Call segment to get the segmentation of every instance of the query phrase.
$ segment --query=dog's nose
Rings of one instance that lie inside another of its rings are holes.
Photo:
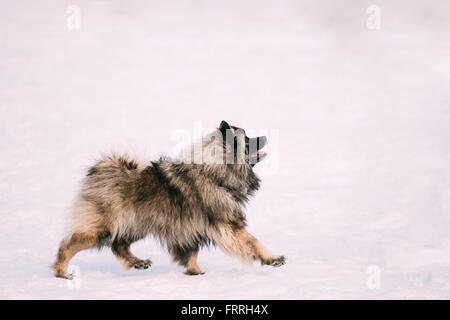
[[[260,136],[262,137],[258,137],[257,140],[258,146],[258,150],[262,148],[267,144],[267,140],[266,136]]]

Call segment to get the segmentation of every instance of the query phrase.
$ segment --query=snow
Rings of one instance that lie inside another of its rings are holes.
[[[408,1],[408,5],[391,1],[253,1],[135,1],[131,4],[117,1],[51,1],[2,2],[0,13],[0,151],[0,299],[430,299],[450,299],[450,60],[450,4],[446,1]],[[69,209],[87,167],[102,152],[121,149],[149,160],[174,150],[174,132],[181,129],[191,132],[199,121],[205,129],[217,126],[222,119],[247,129],[268,131],[270,156],[255,168],[263,178],[262,187],[247,208],[249,230],[274,253],[287,255],[287,265],[276,269],[255,264],[249,267],[213,248],[199,252],[199,265],[207,274],[191,278],[182,274],[183,268],[170,262],[169,255],[150,238],[131,246],[138,257],[153,259],[154,265],[147,271],[124,271],[109,250],[80,252],[70,264],[81,271],[75,283],[53,277],[48,265],[52,263],[65,229]],[[66,29],[67,8],[71,3],[81,7],[81,30]],[[366,29],[367,7],[374,4],[381,8],[381,30]],[[377,274],[379,287],[370,285]]]

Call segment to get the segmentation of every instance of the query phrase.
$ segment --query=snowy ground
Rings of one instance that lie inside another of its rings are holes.
[[[97,298],[188,299],[320,299],[327,298],[386,299],[450,298],[450,4],[446,1],[364,1],[200,1],[132,1],[55,1],[12,1],[0,3],[0,299],[92,299]],[[130,150],[149,160],[173,149],[173,133],[180,128],[192,131],[196,120],[206,128],[216,126],[223,119],[246,128],[269,130],[273,156],[256,168],[263,176],[262,188],[247,208],[250,231],[273,251],[288,256],[288,265],[277,269],[255,265],[249,268],[215,249],[201,251],[198,263],[207,274],[193,278],[182,274],[182,268],[170,262],[167,254],[150,238],[131,247],[142,258],[151,257],[155,265],[147,271],[124,271],[109,251],[84,251],[71,262],[81,270],[78,290],[64,280],[53,278],[48,265],[52,262],[64,230],[69,208],[87,166],[104,150]],[[81,7],[81,30],[68,31],[66,8],[72,3]],[[371,3],[381,7],[381,30],[368,30],[366,9]],[[379,289],[370,286],[379,279]]]

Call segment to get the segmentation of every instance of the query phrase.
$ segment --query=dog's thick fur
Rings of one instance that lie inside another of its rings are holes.
[[[286,262],[283,256],[275,257],[264,248],[259,241],[245,230],[246,221],[242,206],[259,186],[259,180],[253,171],[248,144],[249,138],[245,136],[246,142],[245,163],[211,163],[207,161],[197,163],[178,161],[162,158],[148,164],[140,163],[125,156],[112,155],[104,158],[89,169],[76,202],[70,232],[61,243],[55,262],[52,266],[55,276],[70,279],[71,275],[67,273],[67,267],[70,260],[77,252],[88,248],[108,246],[126,268],[147,269],[151,264],[151,260],[141,260],[130,252],[130,244],[149,235],[155,236],[169,251],[174,261],[186,267],[186,274],[195,275],[203,273],[197,265],[197,253],[201,247],[209,244],[217,245],[226,252],[239,257],[245,262],[260,260],[262,264],[280,266]],[[207,140],[203,139],[201,154],[204,160],[216,152],[211,152],[213,147],[223,148],[224,152],[223,159],[230,153],[230,148],[237,149],[237,145],[232,146],[223,139],[213,139],[218,135],[211,135]],[[223,121],[215,134],[219,133],[225,139],[225,132],[231,132],[232,137],[237,138],[239,128],[231,127]],[[189,154],[194,155],[196,151],[191,148]],[[256,156],[258,162],[261,152]],[[235,154],[233,159],[238,160]]]

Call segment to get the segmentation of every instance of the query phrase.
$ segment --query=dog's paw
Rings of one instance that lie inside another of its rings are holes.
[[[54,273],[55,277],[69,280],[73,280],[74,276],[73,274],[70,274],[64,271],[58,271]]]
[[[285,256],[280,256],[276,258],[275,258],[270,265],[276,267],[278,267],[284,265],[286,263],[286,259]]]
[[[136,261],[133,265],[134,268],[140,270],[147,269],[152,265],[152,261],[148,259],[146,260],[140,260]]]
[[[196,270],[189,270],[189,269],[185,271],[184,274],[187,275],[193,276],[196,275],[202,275],[206,273],[199,270],[198,271]]]
[[[275,267],[279,267],[285,264],[286,263],[286,259],[285,256],[279,256],[279,257],[264,261],[263,264],[269,265]]]

